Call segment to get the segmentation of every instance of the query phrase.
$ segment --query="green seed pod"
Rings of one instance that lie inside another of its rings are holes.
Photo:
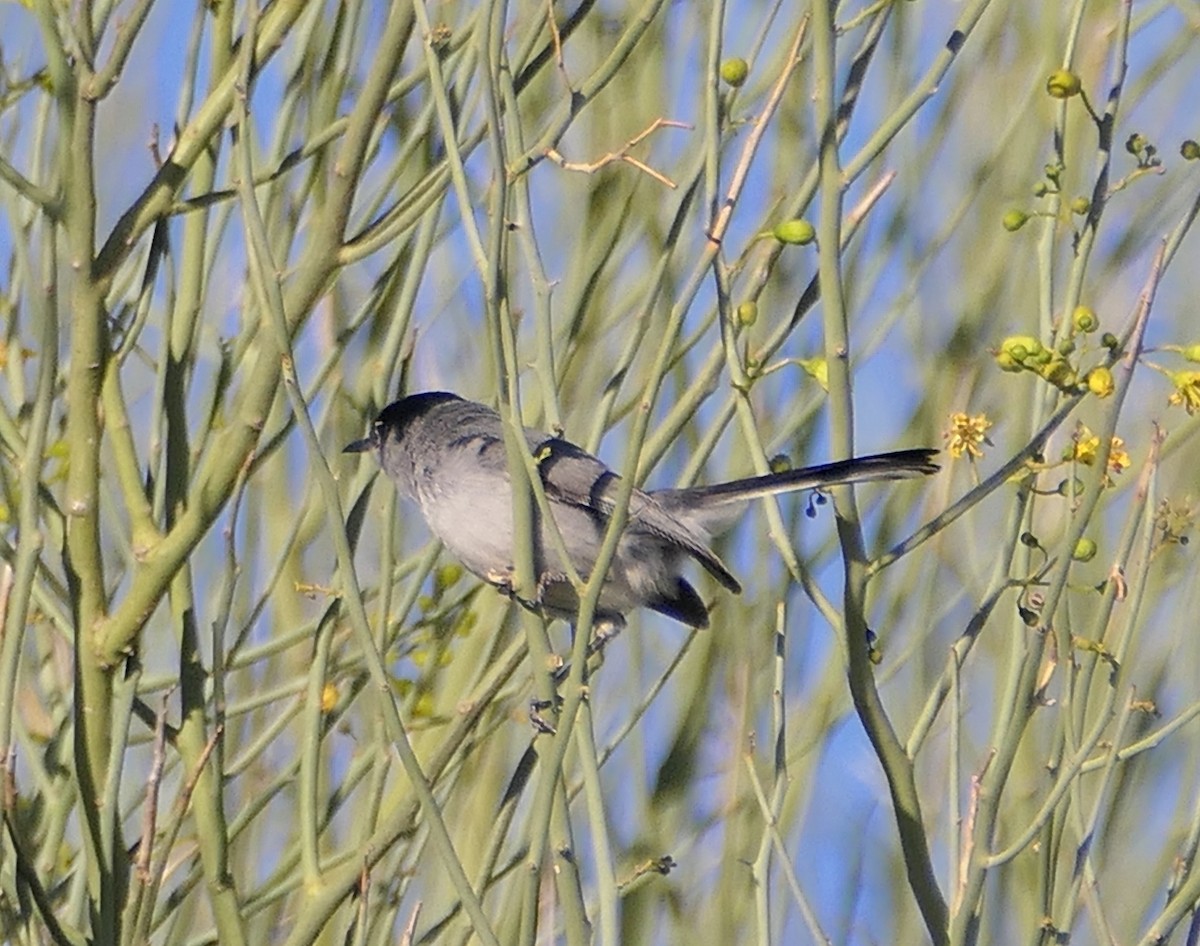
[[[749,66],[745,59],[739,58],[732,58],[724,61],[720,67],[720,75],[723,81],[734,88],[740,88],[746,80],[749,70]]]
[[[1089,562],[1096,556],[1098,549],[1097,543],[1092,539],[1085,537],[1081,537],[1078,541],[1072,554],[1073,559],[1080,562]]]
[[[1029,219],[1029,215],[1023,211],[1017,209],[1013,209],[1005,213],[1002,218],[1002,225],[1008,232],[1015,232],[1022,228]]]
[[[776,240],[782,243],[794,245],[806,245],[812,242],[816,236],[815,229],[811,223],[804,219],[794,219],[779,223],[774,227],[772,234]]]
[[[1060,495],[1066,497],[1076,497],[1081,495],[1084,491],[1084,483],[1080,478],[1076,477],[1062,480],[1058,486],[1056,492]]]
[[[736,309],[736,317],[738,324],[745,328],[754,325],[757,320],[758,314],[758,310],[757,303],[751,299],[738,305]]]

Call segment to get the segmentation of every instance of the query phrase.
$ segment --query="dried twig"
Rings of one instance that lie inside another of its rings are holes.
[[[653,123],[639,134],[625,143],[621,149],[606,154],[595,161],[586,163],[568,161],[554,148],[547,149],[544,156],[565,170],[591,174],[616,161],[624,161],[652,177],[656,180],[672,189],[677,187],[675,182],[627,152],[660,128],[680,128],[689,130],[693,128],[691,124],[679,121],[657,118]]]

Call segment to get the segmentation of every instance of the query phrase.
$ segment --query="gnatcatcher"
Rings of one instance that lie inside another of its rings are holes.
[[[369,437],[347,445],[343,452],[376,451],[382,467],[401,495],[415,501],[431,530],[470,571],[506,593],[513,594],[514,530],[510,476],[500,417],[493,409],[443,391],[410,395],[386,407],[375,420]],[[685,558],[691,556],[730,592],[741,592],[740,584],[708,545],[711,538],[731,528],[753,498],[779,493],[856,482],[916,477],[937,472],[933,449],[909,449],[705,486],[649,491],[633,490],[625,527],[599,597],[596,619],[623,625],[625,613],[643,606],[695,627],[708,626],[708,607],[682,573]],[[528,428],[523,431],[571,565],[586,580],[594,567],[619,489],[619,477],[597,458],[562,438]],[[521,602],[552,617],[575,621],[579,602],[546,523],[534,511],[534,559],[538,577],[535,600]]]

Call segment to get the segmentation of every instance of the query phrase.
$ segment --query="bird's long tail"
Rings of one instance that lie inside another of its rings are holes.
[[[735,523],[750,500],[779,493],[824,488],[846,483],[913,478],[934,473],[940,468],[932,460],[937,450],[921,448],[874,455],[711,485],[681,489],[655,491],[653,495],[657,502],[678,517],[711,536],[722,534]]]
[[[687,490],[692,500],[710,504],[744,501],[768,495],[814,488],[824,488],[847,483],[913,478],[938,472],[939,466],[931,460],[938,451],[926,448],[918,448],[849,459],[800,469],[785,471]]]

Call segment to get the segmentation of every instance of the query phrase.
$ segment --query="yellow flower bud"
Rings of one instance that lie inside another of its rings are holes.
[[[1076,373],[1068,362],[1060,358],[1053,358],[1042,366],[1039,373],[1050,383],[1062,389],[1069,388],[1075,384],[1077,377]]]
[[[1067,99],[1078,95],[1082,88],[1081,81],[1077,75],[1067,69],[1058,69],[1051,73],[1046,82],[1046,90],[1049,95],[1057,99]]]
[[[1099,321],[1094,311],[1088,306],[1081,305],[1076,307],[1072,316],[1072,323],[1075,329],[1080,332],[1087,333],[1095,331],[1099,326]]]
[[[1000,369],[1007,372],[1019,372],[1023,369],[1023,365],[1011,354],[1004,351],[997,351],[994,355],[995,360]]]
[[[1022,362],[1030,358],[1038,358],[1044,353],[1044,348],[1039,340],[1032,336],[1019,335],[1006,337],[1001,343],[1000,352],[1009,356],[1017,362]]]
[[[1166,350],[1178,353],[1187,361],[1195,363],[1200,363],[1200,344],[1192,344],[1190,345],[1167,345],[1161,346]]]
[[[339,693],[336,685],[331,682],[327,682],[322,689],[321,702],[321,710],[326,713],[330,712],[337,706]]]
[[[1078,541],[1072,555],[1073,559],[1080,562],[1087,562],[1092,560],[1096,555],[1098,551],[1097,543],[1092,539],[1085,537],[1081,537]]]

